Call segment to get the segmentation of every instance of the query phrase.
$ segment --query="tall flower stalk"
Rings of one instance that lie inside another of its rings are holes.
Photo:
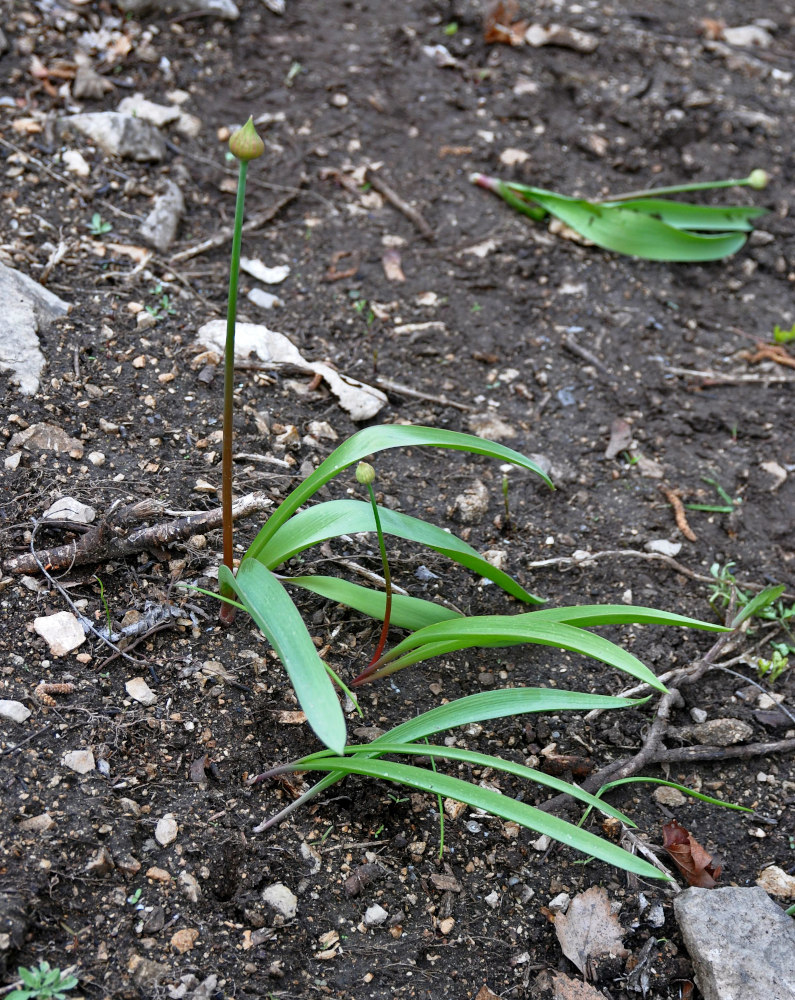
[[[263,155],[264,143],[256,131],[251,116],[247,123],[230,137],[229,148],[239,163],[239,172],[230,267],[227,315],[227,328],[224,359],[224,395],[222,461],[222,501],[223,563],[233,574],[234,570],[234,546],[232,504],[233,464],[234,353],[236,310],[247,170],[249,161]],[[234,620],[235,609],[231,604],[222,603],[220,613],[221,620],[228,623]],[[221,586],[222,596],[228,597],[232,595],[232,588]]]

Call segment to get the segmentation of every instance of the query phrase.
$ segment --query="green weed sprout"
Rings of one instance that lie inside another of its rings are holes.
[[[5,1000],[66,1000],[65,991],[72,989],[78,985],[78,980],[75,976],[61,972],[60,968],[51,968],[48,962],[42,960],[37,968],[31,969],[23,967],[18,968],[18,976],[25,986],[20,989],[15,989],[6,995]]]
[[[231,575],[234,570],[234,535],[232,511],[234,372],[234,353],[236,310],[247,170],[249,161],[258,158],[264,151],[264,143],[256,131],[251,116],[246,124],[231,135],[229,142],[229,149],[239,162],[239,172],[230,267],[227,313],[227,328],[224,359],[224,389],[222,467],[222,507],[223,563]],[[235,613],[229,605],[221,605],[221,620],[231,622]],[[229,597],[231,590],[222,584],[222,594]]]
[[[747,186],[759,191],[767,185],[768,177],[765,171],[756,168],[746,178],[677,185],[631,192],[605,200],[586,200],[477,173],[470,176],[471,182],[497,194],[518,211],[538,221],[552,214],[583,237],[602,248],[649,260],[692,262],[718,260],[733,254],[744,245],[753,220],[765,214],[765,209],[748,206],[704,206],[667,199],[660,196],[740,186]]]
[[[89,226],[89,232],[94,236],[101,236],[111,231],[113,225],[103,220],[99,212],[94,212],[91,218]]]

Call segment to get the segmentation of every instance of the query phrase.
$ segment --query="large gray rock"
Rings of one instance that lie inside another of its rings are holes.
[[[727,887],[716,889],[689,888],[674,900],[674,911],[685,943],[695,967],[696,982],[705,1000],[795,1000],[795,923],[760,887],[746,888]]]
[[[32,396],[38,389],[41,372],[46,360],[40,349],[37,331],[68,312],[71,306],[28,276],[4,265],[0,264],[0,359],[0,370],[13,372],[23,394]]]
[[[87,137],[108,154],[141,162],[161,161],[164,157],[166,150],[165,142],[157,128],[148,122],[130,115],[117,112],[106,111],[77,114],[61,120],[60,125],[61,130],[67,132],[77,132]]]

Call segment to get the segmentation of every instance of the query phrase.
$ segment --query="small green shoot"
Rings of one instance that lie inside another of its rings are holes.
[[[176,311],[174,308],[169,296],[164,290],[162,285],[159,281],[155,287],[150,290],[150,294],[157,297],[157,304],[145,306],[146,311],[156,320],[162,319],[169,315],[175,315]]]
[[[765,659],[760,657],[757,662],[757,672],[760,679],[766,679],[772,687],[780,677],[789,667],[789,660],[786,652],[782,652],[781,645],[787,652],[794,651],[783,643],[774,645],[771,659]]]
[[[290,66],[288,71],[284,79],[284,87],[291,88],[296,79],[304,70],[304,69],[301,63],[297,61],[293,61]]]
[[[458,33],[459,27],[458,22],[452,21],[445,25],[443,29],[443,32],[446,36],[451,37]]]
[[[58,968],[52,968],[47,961],[42,960],[37,968],[30,969],[20,966],[17,971],[19,978],[24,984],[23,988],[14,990],[7,994],[5,1000],[66,1000],[65,991],[72,989],[78,985],[78,980],[75,976],[63,972]]]
[[[765,209],[748,206],[706,206],[670,200],[659,196],[737,186],[748,186],[759,190],[767,184],[767,176],[763,170],[754,170],[747,178],[681,185],[631,192],[605,200],[591,200],[567,196],[548,190],[505,181],[477,173],[470,176],[472,183],[491,191],[501,197],[516,210],[537,221],[553,215],[584,238],[605,249],[650,260],[689,262],[718,260],[733,254],[743,246],[752,227],[752,221],[766,213]]]
[[[773,331],[773,335],[775,343],[786,344],[792,342],[795,338],[795,324],[788,330],[783,329],[777,324],[776,324]]]
[[[690,510],[717,513],[731,513],[743,503],[741,498],[732,498],[720,484],[717,480],[707,477],[702,476],[702,481],[714,487],[723,503],[719,504],[685,504],[686,509]]]
[[[97,576],[95,576],[100,592],[100,599],[104,609],[107,627],[108,636],[109,640],[113,631],[112,626],[112,618],[108,602],[105,596],[104,587],[101,579]]]
[[[105,221],[104,222],[99,212],[94,212],[91,218],[89,226],[89,232],[94,236],[101,236],[111,231],[112,227],[111,223]]]

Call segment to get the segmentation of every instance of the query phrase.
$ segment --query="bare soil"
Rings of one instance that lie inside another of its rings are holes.
[[[170,512],[212,508],[220,486],[220,371],[197,344],[196,329],[224,313],[229,244],[186,254],[232,223],[235,175],[218,133],[265,112],[266,155],[250,167],[248,213],[273,216],[245,237],[244,254],[291,270],[267,313],[241,297],[239,317],[285,332],[306,356],[385,389],[390,400],[377,419],[475,431],[547,460],[556,491],[516,470],[508,474],[508,515],[497,463],[438,452],[392,452],[377,461],[381,502],[462,533],[479,551],[502,550],[508,571],[551,604],[634,602],[714,620],[709,567],[730,565],[747,592],[781,582],[795,602],[793,353],[766,354],[774,326],[791,327],[795,248],[787,182],[793,175],[792,3],[654,4],[535,4],[526,16],[592,34],[596,49],[485,45],[480,5],[466,1],[289,0],[281,18],[258,0],[240,0],[238,21],[156,12],[126,18],[112,3],[5,3],[0,137],[5,179],[0,207],[3,261],[39,279],[59,241],[68,244],[46,284],[75,308],[40,336],[48,364],[35,397],[2,381],[4,438],[40,420],[58,425],[83,444],[83,458],[28,451],[2,479],[2,559],[27,551],[33,523],[59,495],[75,496],[104,516],[116,501],[161,500]],[[59,574],[59,582],[97,626],[171,602],[180,619],[116,658],[92,636],[75,654],[55,660],[31,623],[67,605],[45,581],[3,574],[0,698],[23,700],[35,713],[24,725],[0,723],[0,934],[3,983],[42,958],[74,969],[85,997],[191,996],[196,981],[218,978],[195,996],[387,998],[550,995],[542,974],[557,969],[579,976],[561,952],[545,907],[555,895],[603,884],[620,909],[630,961],[595,984],[606,999],[638,997],[628,974],[649,936],[654,937],[647,998],[673,1000],[693,976],[666,891],[560,849],[536,850],[535,835],[468,812],[446,824],[442,859],[435,800],[385,785],[352,779],[263,835],[251,830],[290,799],[290,785],[245,786],[245,776],[316,748],[313,734],[287,714],[298,708],[285,675],[250,620],[220,627],[214,602],[179,589],[181,580],[212,587],[221,541],[216,530],[182,544]],[[770,208],[745,248],[727,261],[701,265],[649,263],[584,246],[523,217],[467,180],[475,170],[584,196],[747,173],[760,166],[772,175],[767,191],[717,193]],[[737,814],[693,800],[669,809],[641,784],[612,796],[653,846],[672,815],[725,863],[721,884],[752,885],[767,864],[793,870],[795,779],[791,754],[648,770],[756,810]],[[263,490],[278,501],[335,443],[308,431],[315,420],[341,440],[357,429],[332,395],[297,372],[239,370],[236,493]],[[363,691],[364,726],[384,729],[441,701],[498,685],[554,685],[611,694],[625,689],[627,679],[590,660],[533,647],[460,655],[413,668]],[[114,88],[81,109],[110,110],[134,91],[162,104],[178,88],[203,127],[195,138],[170,129],[163,164],[110,159],[87,140],[62,139],[57,122],[75,103],[65,92],[80,35],[108,30],[91,61]],[[456,734],[459,745],[525,760],[546,748],[588,759],[594,770],[639,748],[653,716],[653,703],[586,722],[580,717],[511,718]],[[524,611],[520,604],[439,558],[396,541],[390,551],[397,584],[473,613]],[[690,709],[749,722],[756,743],[795,737],[792,721],[760,708],[747,680],[713,669],[690,689],[672,724],[690,724]],[[298,597],[314,636],[346,679],[362,670],[378,638],[377,625],[326,601]],[[178,181],[188,206],[175,245],[140,266],[124,247],[145,247],[137,229],[164,177]],[[639,627],[611,632],[658,673],[696,660],[712,642],[708,634]],[[346,573],[340,558],[380,570],[373,539],[348,539],[305,554],[301,570]],[[732,46],[709,37],[702,15],[736,26],[771,17],[769,48]],[[732,652],[734,670],[750,679],[773,631],[757,626]],[[689,503],[724,504],[711,479],[732,498],[732,512],[686,512],[694,541],[683,536],[663,487]],[[489,507],[476,524],[457,523],[454,499],[481,481]],[[276,882],[297,895],[296,917],[284,920],[261,897]],[[369,167],[427,222],[431,236],[370,184]],[[81,777],[62,764],[64,752],[91,748],[98,767]],[[147,708],[127,696],[126,681],[144,675],[158,699]],[[647,556],[646,543],[661,539],[683,543],[675,564]],[[48,707],[32,694],[40,680],[75,685]],[[60,153],[78,148],[91,168],[87,179],[67,173]],[[156,822],[171,812],[180,827],[166,848],[153,839]],[[627,423],[627,447],[605,457],[615,420]],[[539,790],[499,778],[503,792],[541,801]],[[364,928],[364,912],[377,902],[389,913],[381,927]],[[36,547],[69,540],[62,529],[37,529]],[[440,66],[424,47],[446,45],[455,65]],[[141,332],[134,304],[153,309],[157,323]],[[778,680],[774,693],[793,698],[792,669]],[[258,529],[251,517],[237,527],[243,547]],[[358,489],[345,476],[326,495]],[[19,826],[47,813],[49,829]],[[90,233],[95,212],[111,229]],[[666,921],[648,922],[658,900]],[[589,562],[573,552],[609,553]]]

